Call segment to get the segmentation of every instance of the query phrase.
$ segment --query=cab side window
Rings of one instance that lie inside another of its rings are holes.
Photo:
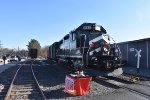
[[[74,33],[72,33],[72,41],[74,41],[76,36],[76,34]]]

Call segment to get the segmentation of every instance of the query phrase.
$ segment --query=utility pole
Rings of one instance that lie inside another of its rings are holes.
[[[18,52],[19,50],[19,45],[18,47]]]
[[[19,49],[20,50],[18,45],[18,55],[20,55]]]

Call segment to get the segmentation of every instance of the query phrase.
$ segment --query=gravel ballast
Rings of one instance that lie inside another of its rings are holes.
[[[36,66],[33,67],[37,77],[39,81],[41,87],[44,92],[45,95],[47,99],[71,99],[69,100],[74,99],[89,99],[94,97],[92,96],[99,96],[101,95],[110,93],[116,90],[115,88],[107,87],[104,86],[94,81],[91,81],[90,88],[90,92],[83,96],[77,96],[71,95],[67,93],[66,93],[63,91],[65,87],[65,77],[68,70],[66,66],[65,68],[65,65],[59,64],[57,64],[53,62],[49,62],[49,64],[48,66],[46,60],[42,65],[38,67]]]
[[[65,78],[68,73],[70,73],[70,71],[66,66],[65,64],[58,64],[52,61],[45,61],[47,60],[41,61],[40,60],[38,61],[33,62],[33,68],[36,76],[41,88],[45,95],[47,99],[51,99],[70,100],[108,100],[138,100],[136,99],[143,100],[150,100],[146,98],[135,93],[119,88],[101,80],[102,79],[94,78],[92,80],[90,86],[90,91],[85,95],[81,96],[77,96],[69,94],[64,92],[65,86]],[[1,91],[5,90],[9,85],[15,73],[19,66],[15,66],[6,70],[0,74],[0,95],[2,95],[2,93]],[[149,92],[149,81],[144,81],[144,86],[140,88],[137,87],[141,87],[140,86],[132,84],[127,84],[128,87],[136,88],[142,90],[146,91],[146,87],[148,91],[146,92]],[[5,98],[0,98],[0,100],[2,100]],[[28,64],[31,64],[31,62],[28,62]]]

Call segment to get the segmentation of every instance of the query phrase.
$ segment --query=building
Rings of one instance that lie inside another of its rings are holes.
[[[136,54],[136,50],[139,50],[137,51],[141,50],[140,66],[140,67],[145,68],[150,68],[150,38],[146,38],[144,39],[143,39],[131,41],[123,42],[117,44],[119,45],[122,55],[122,60],[123,60],[127,61],[127,65],[135,67],[137,66],[137,56],[135,56]]]

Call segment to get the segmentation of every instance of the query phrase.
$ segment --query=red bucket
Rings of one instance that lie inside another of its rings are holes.
[[[81,77],[74,77],[70,75],[66,75],[65,82],[65,90],[63,90],[67,93],[75,95],[81,95],[79,96],[87,94],[89,92],[90,88],[90,83],[92,79],[92,77],[85,76]]]

